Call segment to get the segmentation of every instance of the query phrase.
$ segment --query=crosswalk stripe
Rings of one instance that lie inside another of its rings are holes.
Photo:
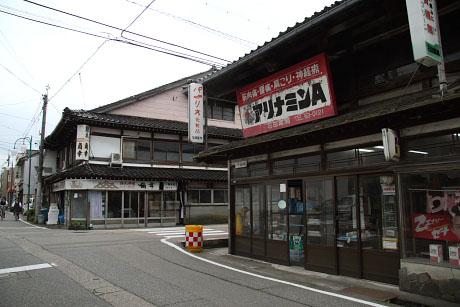
[[[26,271],[35,270],[40,269],[53,267],[51,264],[47,263],[42,263],[44,264],[39,264],[26,266],[16,267],[1,269],[0,270],[0,274],[12,273]]]

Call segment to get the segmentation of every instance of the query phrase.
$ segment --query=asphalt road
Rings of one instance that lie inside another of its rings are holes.
[[[130,229],[79,231],[39,228],[14,219],[12,215],[8,215],[6,220],[0,222],[0,306],[199,306],[380,306],[376,304],[366,304],[312,291],[247,274],[199,260],[163,242],[167,236],[174,236],[175,229],[166,229],[169,235],[162,233]],[[177,242],[177,238],[167,239]]]

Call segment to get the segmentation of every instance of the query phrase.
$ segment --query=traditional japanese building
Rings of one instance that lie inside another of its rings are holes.
[[[187,98],[185,90],[189,81],[203,77],[207,73],[202,73],[179,80],[154,89],[90,111],[65,109],[59,123],[45,141],[46,151],[58,154],[55,163],[59,169],[45,179],[50,195],[50,202],[58,205],[63,222],[67,225],[77,221],[96,228],[121,227],[144,227],[174,225],[186,223],[208,224],[213,223],[228,223],[227,165],[210,165],[194,162],[192,156],[208,147],[225,144],[242,138],[239,120],[235,113],[235,105],[210,101],[208,107],[208,123],[205,143],[188,143]]]
[[[438,297],[451,301],[459,302],[460,269],[458,255],[460,240],[458,217],[460,201],[460,44],[457,31],[460,26],[460,1],[414,1],[427,26],[419,28],[428,36],[438,34],[440,28],[447,80],[438,77],[438,66],[427,67],[423,61],[415,62],[406,1],[346,0],[339,1],[290,28],[276,38],[205,79],[203,84],[209,96],[239,103],[245,139],[209,149],[194,158],[209,163],[228,162],[230,182],[230,253],[277,263],[301,266],[309,270],[399,284],[401,289]],[[440,57],[439,44],[426,43],[426,49]],[[441,92],[439,80],[447,83],[447,92]]]

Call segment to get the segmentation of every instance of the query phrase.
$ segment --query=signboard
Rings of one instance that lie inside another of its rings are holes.
[[[188,87],[188,141],[194,143],[203,143],[204,139],[203,135],[204,129],[204,106],[203,108],[204,100],[203,85],[196,83],[191,83]]]
[[[163,182],[163,190],[166,191],[176,191],[177,189],[177,182]]]
[[[434,66],[441,62],[442,58],[442,53],[440,41],[440,33],[437,8],[435,0],[406,0],[410,31],[414,57],[414,60],[426,66]]]
[[[246,168],[247,166],[247,161],[245,160],[243,161],[239,161],[235,162],[235,168]]]
[[[384,149],[384,153],[386,161],[399,161],[400,155],[400,141],[396,131],[387,128],[383,128],[382,131],[382,138]]]
[[[413,214],[414,237],[435,240],[447,241],[460,242],[460,234],[455,234],[459,232],[451,225],[451,219],[450,215],[444,214]]]
[[[76,160],[84,160],[88,161],[89,159],[89,126],[87,125],[78,125],[77,128],[76,150]]]
[[[87,179],[66,179],[53,184],[53,192],[65,190],[109,190],[132,191],[160,191],[160,182],[156,181],[145,181],[123,180],[109,180]]]
[[[247,86],[237,91],[237,96],[244,136],[248,137],[281,129],[309,122],[338,114],[337,110],[330,71],[326,55],[323,53],[297,64]]]
[[[386,195],[387,196],[392,195],[396,195],[396,190],[395,185],[387,185],[381,184],[382,190],[382,195]]]

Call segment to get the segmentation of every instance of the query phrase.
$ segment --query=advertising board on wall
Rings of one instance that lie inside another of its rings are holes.
[[[76,147],[76,160],[84,160],[88,161],[89,159],[89,127],[90,126],[81,124],[77,126]]]
[[[244,137],[248,137],[281,129],[331,116],[337,115],[337,110],[332,81],[326,54],[322,53],[247,86],[237,91],[237,95]]]
[[[188,90],[188,141],[194,143],[204,143],[204,112],[204,100],[203,85],[198,83],[190,83]]]
[[[411,38],[414,56],[414,60],[426,66],[434,66],[441,62],[442,57],[442,53],[440,39],[440,34],[437,8],[435,0],[406,0],[407,11],[408,15]]]
[[[108,190],[131,191],[161,191],[160,181],[149,181],[127,180],[115,180],[93,179],[66,179],[53,184],[53,192],[56,192],[64,190]],[[167,181],[169,182],[163,182],[163,191],[177,191],[177,182]]]

